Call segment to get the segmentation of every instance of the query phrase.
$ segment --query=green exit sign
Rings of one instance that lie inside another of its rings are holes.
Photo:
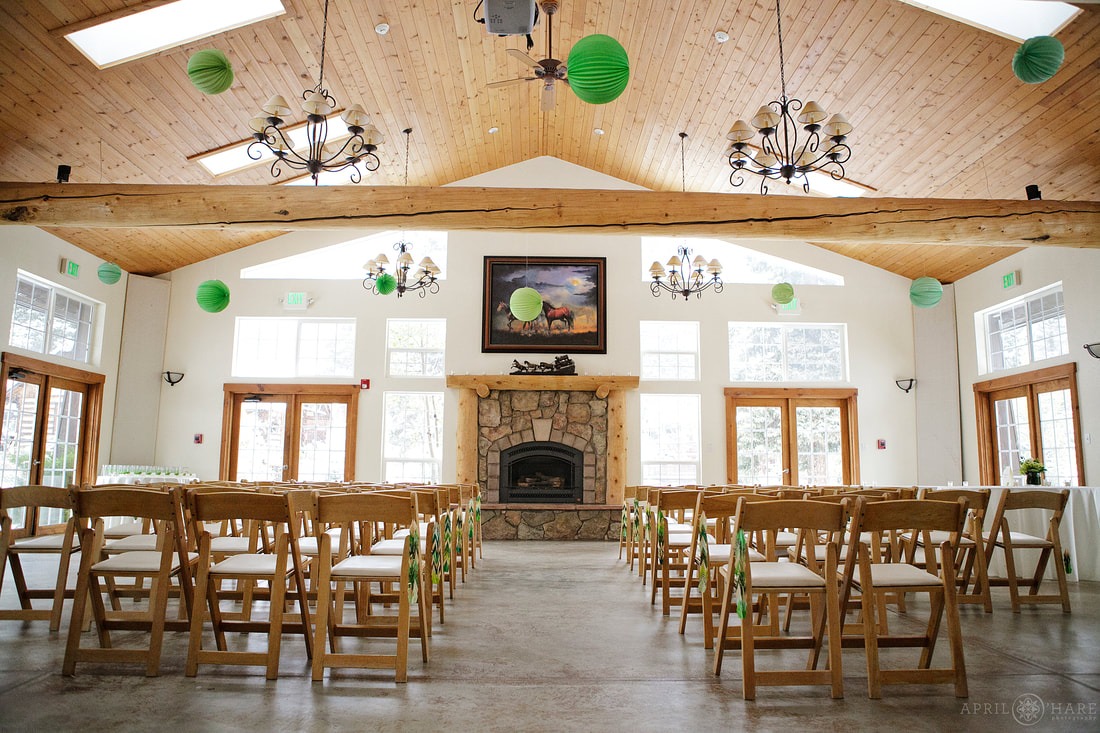
[[[61,274],[74,278],[79,277],[79,271],[80,265],[76,262],[66,258],[62,258],[60,264],[60,270]]]
[[[308,292],[294,291],[287,291],[283,299],[283,306],[285,310],[306,310],[310,304],[311,300],[309,296]]]
[[[1004,274],[1002,277],[1002,285],[1003,289],[1007,289],[1015,287],[1019,285],[1021,281],[1021,272],[1018,270]]]

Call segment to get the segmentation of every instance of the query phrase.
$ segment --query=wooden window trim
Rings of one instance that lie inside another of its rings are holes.
[[[980,483],[984,485],[999,485],[1001,479],[997,474],[996,444],[993,438],[995,430],[993,408],[993,394],[1022,387],[1028,400],[1029,426],[1032,446],[1041,446],[1038,410],[1036,397],[1038,393],[1068,388],[1073,416],[1073,425],[1078,481],[1079,485],[1087,485],[1084,469],[1079,399],[1077,385],[1077,362],[1063,364],[978,382],[973,385],[975,404]]]

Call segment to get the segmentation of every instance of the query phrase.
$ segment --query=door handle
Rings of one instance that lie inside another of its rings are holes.
[[[39,460],[33,460],[32,463],[33,466],[37,466],[41,464],[41,461]]]

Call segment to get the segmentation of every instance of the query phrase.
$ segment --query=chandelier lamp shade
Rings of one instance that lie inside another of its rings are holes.
[[[346,127],[346,138],[341,134],[329,142],[329,119],[337,107],[336,101],[324,86],[324,70],[329,0],[325,0],[320,59],[320,69],[316,86],[303,92],[301,108],[306,114],[304,142],[287,130],[285,118],[293,111],[284,96],[275,94],[262,106],[262,114],[252,118],[248,123],[254,140],[248,147],[248,156],[258,161],[267,150],[275,156],[271,169],[272,177],[278,177],[284,168],[308,173],[317,186],[320,173],[349,170],[350,183],[359,183],[362,179],[361,164],[368,173],[377,170],[380,164],[376,151],[383,141],[383,135],[371,122],[368,114],[360,104],[353,104],[338,115]]]
[[[805,193],[810,191],[808,173],[818,171],[829,174],[836,181],[845,177],[844,164],[850,159],[851,149],[845,141],[854,128],[843,115],[838,113],[831,116],[815,101],[803,102],[796,98],[788,97],[785,80],[784,57],[780,0],[776,0],[781,90],[780,97],[759,108],[749,121],[737,119],[727,135],[730,145],[727,151],[728,161],[733,170],[730,176],[731,186],[738,187],[744,183],[746,172],[760,177],[760,194],[768,194],[768,182],[781,180],[788,184],[794,181],[800,182]],[[759,142],[753,142],[758,133],[760,137]]]

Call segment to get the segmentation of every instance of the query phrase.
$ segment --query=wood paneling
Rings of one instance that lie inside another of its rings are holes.
[[[491,37],[472,17],[476,3],[469,0],[331,0],[325,81],[340,104],[362,103],[386,136],[380,169],[367,183],[400,186],[403,176],[402,128],[414,127],[408,181],[415,186],[438,186],[546,154],[658,191],[681,190],[678,131],[687,131],[686,186],[688,191],[753,193],[752,182],[731,190],[723,137],[730,124],[780,94],[774,11],[769,0],[564,1],[554,23],[554,56],[564,60],[577,40],[590,33],[608,33],[623,43],[631,58],[631,80],[621,98],[602,106],[583,104],[567,89],[560,89],[555,110],[540,112],[538,83],[486,90],[490,81],[518,77],[525,71],[504,49],[525,47],[522,37]],[[1058,36],[1067,49],[1064,67],[1046,84],[1022,85],[1010,71],[1016,43],[894,0],[788,0],[783,5],[788,93],[846,113],[855,127],[848,175],[888,198],[1023,199],[1026,184],[1039,184],[1047,200],[1100,200],[1100,147],[1094,139],[1100,102],[1100,7],[1090,3]],[[317,80],[322,0],[285,0],[287,14],[99,72],[55,31],[100,15],[131,10],[136,0],[53,0],[0,3],[0,150],[7,179],[29,182],[53,181],[58,163],[73,166],[73,183],[273,184],[265,165],[214,180],[190,157],[246,138],[246,121],[273,92],[292,99]],[[54,233],[106,259],[128,260],[136,273],[155,274],[269,238],[278,232],[220,233],[159,229],[128,232],[67,228]],[[932,275],[948,283],[1013,252],[1009,248],[913,246],[833,241],[821,246],[905,276]],[[191,87],[184,70],[190,53],[209,46],[225,50],[235,65],[236,83],[222,95],[204,96]],[[546,54],[546,29],[539,27],[531,56]],[[721,28],[731,34],[730,43],[716,44],[712,34]],[[375,35],[374,24],[384,20],[392,27],[387,36]],[[804,195],[780,184],[771,195]]]

